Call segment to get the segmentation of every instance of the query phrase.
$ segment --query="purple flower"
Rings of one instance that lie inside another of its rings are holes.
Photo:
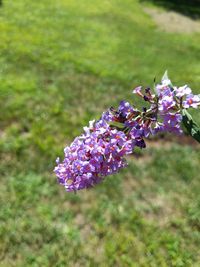
[[[161,98],[160,98],[159,102],[159,106],[158,108],[160,112],[166,112],[170,109],[175,106],[176,103],[172,95],[165,95]]]
[[[99,120],[99,124],[100,123],[110,122],[113,121],[114,116],[113,115],[111,112],[111,110],[108,110],[102,114],[101,120]]]
[[[164,115],[161,115],[161,116],[163,119],[163,126],[162,130],[165,131],[167,131],[179,134],[182,133],[181,127],[182,115],[179,113],[168,113]]]
[[[161,83],[161,84],[156,85],[156,91],[158,96],[164,92],[164,91],[169,90],[170,90],[171,82],[169,79],[163,79]]]
[[[136,87],[133,91],[133,93],[138,95],[142,97],[143,97],[143,95],[141,91],[142,90],[142,86],[140,86]]]
[[[200,96],[191,94],[190,94],[186,96],[186,100],[184,101],[183,102],[183,107],[186,108],[186,109],[191,107],[196,108],[200,105]]]
[[[129,102],[125,101],[121,101],[118,109],[118,112],[125,117],[127,117],[130,113],[134,111],[134,109],[130,104]]]
[[[168,124],[172,126],[173,127],[180,123],[182,119],[182,115],[178,113],[167,113],[169,114],[165,114],[163,120],[164,118],[164,124]]]
[[[180,97],[184,97],[183,96],[191,94],[191,89],[186,85],[182,86],[178,88],[175,88],[174,92],[175,90],[175,95],[180,98]]]

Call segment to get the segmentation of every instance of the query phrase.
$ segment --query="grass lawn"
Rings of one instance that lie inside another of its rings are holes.
[[[107,178],[103,183],[92,189],[75,194],[66,192],[57,183],[53,170],[57,156],[63,156],[63,148],[82,132],[82,128],[93,118],[98,118],[107,107],[117,105],[120,100],[125,99],[137,103],[139,99],[133,99],[132,88],[140,84],[147,86],[152,85],[154,76],[160,77],[167,68],[171,79],[178,85],[189,84],[195,93],[200,93],[200,34],[169,33],[163,32],[143,9],[146,4],[137,0],[84,0],[80,1],[68,0],[43,0],[39,1],[17,0],[4,0],[0,10],[0,158],[1,162],[0,167],[0,267],[47,266],[62,267],[95,266],[170,267],[200,267],[200,163],[200,146],[186,138],[187,142],[169,137],[159,140],[148,142],[149,146],[145,151],[136,151],[135,155],[128,157],[129,167],[118,174]],[[200,124],[197,112],[192,112]]]

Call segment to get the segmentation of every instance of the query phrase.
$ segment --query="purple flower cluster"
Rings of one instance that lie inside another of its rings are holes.
[[[162,119],[160,131],[165,131],[177,133],[177,134],[182,133],[181,125],[182,117],[180,108],[177,105],[177,100],[178,96],[176,96],[176,93],[171,84],[170,80],[163,80],[162,83],[156,86],[157,93],[158,99],[158,116]]]
[[[126,166],[126,162],[123,156],[132,152],[131,141],[127,143],[127,137],[123,131],[119,131],[116,129],[111,129],[105,120],[98,120],[100,121],[90,123],[90,127],[84,127],[85,133],[75,139],[71,145],[64,150],[65,158],[61,164],[57,160],[58,165],[54,170],[61,184],[64,185],[67,191],[74,191],[90,187],[98,183],[106,176],[114,173]]]
[[[171,82],[168,78],[162,80],[161,84],[155,85],[155,94],[152,94],[150,88],[145,89],[145,94],[142,93],[142,87],[138,87],[132,91],[141,97],[146,101],[150,102],[150,107],[143,115],[143,122],[145,121],[148,126],[146,132],[153,135],[159,132],[172,132],[178,134],[182,133],[181,125],[182,119],[182,109],[187,109],[191,107],[196,109],[200,104],[200,95],[193,95],[191,89],[187,85],[180,87],[173,87]]]
[[[161,85],[158,85],[156,88],[158,92],[158,104],[159,114],[162,119],[163,119],[163,123],[162,130],[177,133],[182,133],[181,125],[182,119],[181,109],[186,109],[191,107],[196,108],[200,105],[200,97],[197,95],[193,95],[191,90],[187,85],[180,87],[173,87],[170,80],[168,78],[167,80],[163,80]]]
[[[178,87],[173,87],[170,80],[167,78],[155,87],[155,94],[152,93],[150,88],[146,88],[143,93],[142,87],[138,87],[132,91],[141,97],[149,106],[149,108],[143,107],[142,112],[135,108],[125,101],[121,101],[117,110],[111,108],[103,114],[99,121],[90,121],[88,127],[84,127],[84,133],[75,139],[72,144],[64,149],[65,159],[61,162],[57,159],[57,165],[54,170],[58,178],[59,183],[63,185],[67,191],[76,191],[81,189],[90,187],[102,181],[107,176],[114,173],[127,166],[125,155],[131,154],[135,146],[142,148],[146,147],[144,139],[159,132],[167,131],[177,133],[182,133],[180,125],[182,120],[181,110],[191,107],[196,108],[200,105],[200,96],[192,94],[191,89],[187,86]]]

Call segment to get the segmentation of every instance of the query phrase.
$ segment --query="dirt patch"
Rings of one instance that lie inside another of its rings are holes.
[[[187,34],[196,32],[200,32],[200,21],[198,20],[193,20],[193,19],[173,11],[163,11],[151,8],[144,8],[144,11],[152,17],[156,23],[161,29],[165,31],[170,32],[187,33]]]

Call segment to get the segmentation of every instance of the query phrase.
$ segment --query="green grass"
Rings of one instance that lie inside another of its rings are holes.
[[[128,158],[129,168],[111,177],[93,189],[72,194],[66,192],[57,183],[53,171],[55,158],[63,155],[63,147],[71,142],[75,136],[82,132],[82,128],[89,120],[100,117],[102,111],[111,105],[116,105],[122,98],[138,104],[138,99],[134,100],[131,94],[132,87],[141,84],[145,86],[151,85],[155,75],[159,78],[167,68],[172,80],[179,85],[187,83],[198,94],[200,78],[199,50],[200,34],[187,35],[162,32],[143,11],[143,4],[136,0],[103,0],[87,1],[62,0],[52,1],[4,0],[0,12],[0,103],[1,107],[0,124],[0,175],[1,198],[0,219],[0,267],[13,266],[137,266],[147,267],[190,266],[200,266],[200,199],[199,195],[200,177],[200,148],[196,145],[178,144],[174,138],[169,142],[159,142],[134,156]],[[194,111],[194,115],[200,123],[200,119]]]

